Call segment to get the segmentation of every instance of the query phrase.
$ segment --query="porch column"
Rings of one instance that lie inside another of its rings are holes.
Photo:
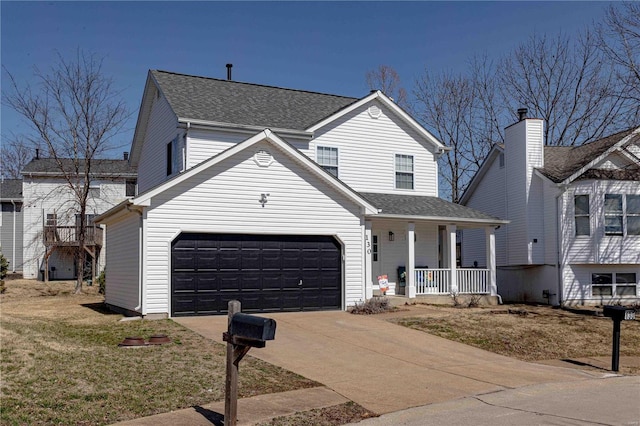
[[[365,294],[365,300],[371,299],[373,296],[373,290],[372,267],[372,221],[365,221],[365,252],[364,257],[365,263],[365,275],[364,279],[365,287],[364,296]]]
[[[407,229],[407,241],[408,255],[405,280],[406,284],[405,291],[405,295],[409,298],[416,298],[415,271],[415,223],[409,222]]]
[[[496,266],[496,262],[495,235],[495,231],[493,226],[485,228],[486,256],[486,264],[489,271],[489,287],[491,296],[497,296]]]
[[[450,292],[454,293],[458,292],[457,278],[456,263],[457,256],[456,255],[456,246],[457,238],[456,234],[457,228],[455,224],[451,224],[446,226],[446,231],[448,236],[447,241],[448,266],[450,270]]]

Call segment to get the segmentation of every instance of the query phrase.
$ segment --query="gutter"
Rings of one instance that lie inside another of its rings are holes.
[[[492,219],[486,219],[464,218],[454,217],[432,216],[417,216],[411,215],[389,214],[379,214],[371,216],[374,218],[396,219],[401,219],[405,220],[409,219],[414,220],[419,220],[439,222],[449,222],[457,224],[464,224],[466,223],[471,224],[502,225],[510,224],[510,220]]]
[[[267,128],[278,135],[293,138],[309,140],[313,138],[315,132],[310,132],[292,129],[274,128],[265,126],[245,125],[195,119],[178,117],[179,128],[183,128],[218,129],[232,132],[249,134],[253,135],[265,130]]]

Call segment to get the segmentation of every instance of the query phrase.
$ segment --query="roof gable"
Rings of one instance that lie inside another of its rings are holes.
[[[265,130],[205,161],[161,184],[139,195],[132,200],[133,204],[141,206],[149,206],[153,197],[213,166],[230,157],[251,147],[259,142],[266,141],[280,149],[303,165],[308,170],[337,191],[361,206],[366,213],[374,213],[378,210],[361,196],[332,175],[324,170],[316,163],[303,154],[294,147],[281,139],[275,134],[268,129]]]

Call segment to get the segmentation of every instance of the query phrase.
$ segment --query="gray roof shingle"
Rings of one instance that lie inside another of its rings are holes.
[[[136,169],[131,167],[127,160],[115,159],[94,159],[91,163],[91,169],[93,174],[110,176],[129,175],[136,175]],[[60,173],[60,168],[56,159],[50,158],[33,158],[23,169],[23,173]],[[60,159],[65,170],[70,171],[74,170],[74,163],[73,159]],[[80,172],[82,173],[84,169],[84,162],[80,162]]]
[[[3,179],[0,183],[0,199],[22,199],[22,179]]]
[[[450,218],[462,220],[471,220],[475,221],[479,220],[492,222],[495,221],[501,222],[502,220],[498,218],[468,207],[446,201],[438,197],[372,193],[359,193],[366,199],[380,210],[382,215],[395,215]]]
[[[178,117],[191,119],[277,129],[303,130],[357,101],[355,98],[239,82],[187,75],[152,69],[151,73],[159,85],[162,92]]]
[[[623,131],[589,143],[578,146],[569,147],[565,146],[544,146],[544,167],[539,169],[541,173],[553,181],[557,183],[561,182],[568,178],[583,167],[601,155],[618,142],[633,132],[636,128]],[[640,141],[640,136],[636,135],[635,139]]]

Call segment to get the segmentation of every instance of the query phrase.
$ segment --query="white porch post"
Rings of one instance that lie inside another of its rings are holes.
[[[496,259],[495,236],[495,231],[493,227],[486,227],[485,230],[486,252],[486,263],[489,270],[489,280],[490,296],[497,296],[496,265]]]
[[[373,289],[372,266],[372,221],[365,221],[365,251],[364,255],[365,265],[365,275],[364,279],[365,287],[365,299],[371,299],[373,296]]]
[[[457,240],[456,235],[457,228],[455,224],[451,224],[446,226],[446,231],[448,235],[447,244],[448,261],[449,265],[448,266],[450,270],[450,283],[451,287],[450,290],[453,294],[458,292],[457,278],[456,263],[457,258],[456,253],[456,244]]]
[[[407,229],[407,239],[408,255],[405,280],[406,284],[405,291],[405,295],[409,298],[416,298],[415,271],[415,223],[409,222]]]

